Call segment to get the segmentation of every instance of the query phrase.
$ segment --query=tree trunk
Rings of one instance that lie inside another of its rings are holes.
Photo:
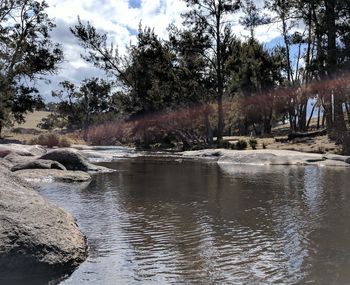
[[[309,118],[307,123],[306,130],[309,129],[310,125],[313,115],[314,111],[316,107],[316,102],[313,107]],[[319,116],[318,118],[318,126],[319,124]]]
[[[317,125],[317,131],[320,127],[320,119],[321,111],[321,107],[319,107],[318,110]]]
[[[206,140],[208,145],[211,146],[213,145],[213,131],[210,123],[209,116],[210,112],[209,107],[206,107],[205,110],[205,118],[206,134]]]
[[[327,33],[327,66],[328,78],[331,79],[335,77],[337,69],[337,60],[336,31],[336,10],[335,12],[336,4],[336,0],[325,0],[326,13]],[[343,103],[341,93],[337,92],[333,89],[334,103],[334,119],[332,131],[332,135],[337,141],[341,141],[343,134],[346,130],[343,108]]]
[[[288,35],[288,29],[287,25],[285,12],[283,11],[283,7],[282,8],[282,10],[280,16],[282,23],[282,29],[283,37],[286,49],[287,70],[288,81],[294,86],[293,72],[292,69],[290,57],[290,47]],[[283,0],[282,6],[283,6],[285,6],[285,0]]]
[[[223,83],[223,76],[222,72],[223,72],[222,68],[223,66],[222,62],[221,45],[221,16],[222,11],[220,10],[221,8],[221,3],[219,3],[218,8],[218,10],[216,14],[216,55],[217,65],[216,69],[217,81],[217,89],[218,95],[217,93],[218,113],[218,123],[217,142],[220,143],[223,139],[224,120],[223,107],[223,90],[224,92]]]
[[[307,104],[308,100],[306,99],[304,103],[303,101],[300,107],[300,112],[298,120],[298,126],[300,131],[305,131],[307,128],[308,127],[306,122],[307,112]]]
[[[350,112],[348,103],[346,101],[345,106],[347,114],[348,125],[349,123],[350,125]]]
[[[323,111],[322,122],[322,128],[324,128],[325,127],[325,123],[326,119],[325,110]]]

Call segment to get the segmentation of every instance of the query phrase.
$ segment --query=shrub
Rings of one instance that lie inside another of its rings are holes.
[[[256,150],[257,144],[258,144],[256,139],[250,139],[249,142],[249,144],[253,150]]]
[[[59,145],[57,146],[65,148],[66,147],[70,147],[71,145],[71,141],[66,137],[61,137],[59,143]]]
[[[33,145],[38,145],[45,146],[49,148],[56,147],[54,146],[63,147],[70,147],[71,144],[68,138],[64,137],[60,137],[59,135],[51,133],[46,133],[48,134],[42,134],[37,137],[33,138],[29,143]]]
[[[350,135],[348,132],[344,137],[342,146],[342,150],[344,155],[350,155]]]
[[[241,150],[242,150],[246,149],[248,145],[246,141],[244,140],[239,140],[236,144],[236,149]]]
[[[231,143],[228,141],[222,141],[222,144],[221,142],[220,147],[227,149],[230,149],[231,147]]]

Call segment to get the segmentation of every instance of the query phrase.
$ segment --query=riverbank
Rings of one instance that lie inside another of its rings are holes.
[[[308,153],[285,150],[243,150],[243,151],[219,149],[213,149],[211,150],[189,151],[183,153],[183,157],[193,158],[212,159],[216,160],[220,164],[227,164],[260,165],[301,165],[299,166],[307,165],[311,165],[323,167],[327,166],[334,167],[350,167],[350,157],[332,154],[324,154]]]
[[[61,277],[70,273],[85,260],[88,254],[87,242],[85,237],[78,227],[73,216],[42,197],[37,191],[36,186],[43,182],[78,183],[89,183],[93,174],[114,171],[107,168],[92,164],[75,149],[65,149],[47,150],[40,146],[33,146],[14,144],[0,145],[0,266],[1,270],[0,277],[7,284],[12,284],[12,279],[32,277],[45,279],[43,285],[50,281],[55,276]]]
[[[200,159],[213,161],[222,164],[265,165],[310,165],[324,167],[350,167],[350,156],[345,156],[329,153],[324,154],[318,153],[310,153],[291,150],[257,149],[259,150],[239,150],[217,149],[209,149],[193,151],[177,152],[155,151],[138,151],[132,148],[114,147],[103,147],[83,146],[72,146],[93,161],[98,162],[111,162],[115,160],[139,157],[154,159]]]
[[[12,284],[12,279],[29,278],[41,276],[47,276],[50,272],[49,278],[58,274],[61,276],[71,272],[87,258],[87,243],[85,237],[78,227],[73,217],[62,209],[56,206],[41,196],[37,191],[34,186],[30,184],[11,172],[6,164],[0,159],[0,183],[1,187],[0,194],[0,280],[6,284]]]

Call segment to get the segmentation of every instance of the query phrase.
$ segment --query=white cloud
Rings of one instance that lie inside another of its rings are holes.
[[[62,43],[65,55],[65,61],[61,66],[59,75],[55,78],[53,78],[51,86],[43,86],[40,88],[45,97],[49,98],[52,89],[56,89],[58,80],[70,80],[77,83],[81,82],[81,73],[86,77],[93,76],[103,73],[97,72],[94,68],[83,61],[80,57],[82,50],[74,36],[70,33],[69,28],[76,25],[78,15],[83,22],[89,21],[99,30],[107,33],[122,53],[130,42],[135,42],[135,33],[138,29],[140,21],[145,26],[153,27],[159,36],[165,38],[167,35],[167,27],[172,23],[178,26],[182,23],[181,13],[186,10],[186,5],[184,1],[178,0],[73,0],[46,0],[49,6],[47,11],[48,15],[56,20],[57,27],[52,33],[53,40]],[[278,33],[275,28],[266,29],[262,27],[257,30],[257,37],[264,41],[268,41],[278,36]],[[243,36],[248,33],[238,24],[239,14],[234,16],[236,24],[234,27],[234,33],[239,36]]]

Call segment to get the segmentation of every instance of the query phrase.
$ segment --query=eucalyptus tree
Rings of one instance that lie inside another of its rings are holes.
[[[228,80],[225,71],[225,64],[229,56],[229,51],[233,37],[232,36],[232,14],[239,9],[239,1],[225,0],[184,0],[189,8],[189,11],[183,14],[185,26],[189,27],[195,33],[200,33],[208,37],[210,41],[210,45],[203,51],[203,54],[209,62],[209,65],[215,76],[215,83],[216,99],[218,106],[218,116],[217,139],[219,143],[223,140],[224,121],[223,98],[228,85]]]
[[[179,101],[179,105],[190,108],[201,109],[204,120],[206,135],[206,142],[209,146],[213,144],[213,132],[210,120],[210,115],[212,111],[210,104],[215,97],[215,90],[213,87],[213,77],[208,65],[208,61],[203,55],[204,51],[210,46],[210,42],[207,36],[200,33],[194,33],[189,30],[182,30],[172,25],[169,28],[169,43],[176,57],[177,64],[175,72],[176,72],[182,95]]]
[[[59,45],[51,41],[49,33],[56,26],[46,13],[47,5],[45,1],[23,0],[1,0],[0,3],[0,135],[3,126],[11,124],[14,120],[18,122],[24,122],[24,114],[28,111],[32,111],[35,106],[42,105],[42,99],[35,87],[35,83],[45,75],[56,72],[57,64],[62,60],[63,54]]]
[[[271,21],[270,17],[267,15],[262,13],[262,8],[258,7],[257,6],[254,2],[253,0],[244,0],[242,4],[242,9],[244,14],[241,18],[240,20],[240,24],[249,29],[250,33],[250,38],[253,39],[255,38],[255,31],[258,26],[269,24]]]
[[[55,118],[57,125],[51,127],[65,127],[72,130],[77,129],[82,129],[86,131],[92,124],[99,122],[100,117],[114,111],[115,105],[113,101],[113,95],[110,83],[102,79],[96,78],[90,78],[82,81],[81,85],[77,85],[69,81],[64,81],[60,82],[60,89],[52,92],[52,97],[56,98],[59,102],[55,104],[54,112],[50,119]]]

